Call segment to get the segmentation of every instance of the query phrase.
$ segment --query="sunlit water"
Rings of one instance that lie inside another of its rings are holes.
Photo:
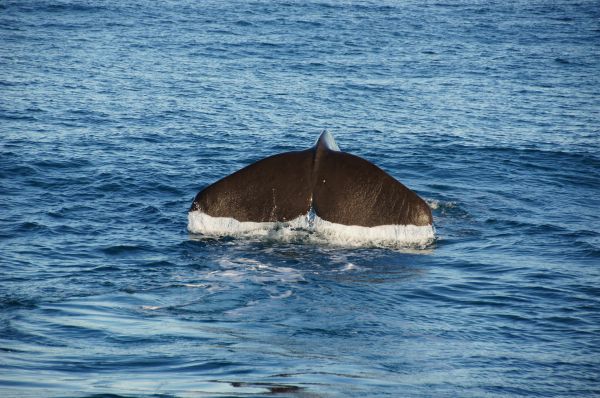
[[[465,397],[489,396],[586,397],[600,395],[600,27],[597,1],[563,2],[538,1],[450,3],[394,2],[183,2],[21,1],[0,2],[0,396],[87,397],[98,394],[143,397],[251,396],[338,397],[356,396]],[[355,249],[271,240],[203,239],[186,231],[188,209],[195,194],[206,185],[266,155],[309,147],[325,127],[331,131],[342,149],[371,160],[424,197],[432,205],[438,239],[428,250]]]

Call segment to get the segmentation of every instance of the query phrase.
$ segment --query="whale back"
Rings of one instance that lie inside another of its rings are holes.
[[[312,148],[302,151],[284,153],[268,157],[250,165],[212,184],[197,194],[189,211],[200,211],[213,217],[229,217],[242,222],[285,222],[309,213],[312,209],[317,216],[332,223],[370,227],[382,225],[410,225],[423,226],[432,224],[431,210],[423,199],[377,166],[366,160],[354,155],[341,152],[330,133],[324,132]]]
[[[268,157],[250,165],[214,183],[197,194],[190,211],[200,210],[213,217],[230,217],[242,222],[248,221],[261,222],[288,221],[310,211],[311,197],[310,187],[312,154],[310,150],[284,153]]]
[[[371,227],[381,225],[415,225],[419,226],[432,224],[431,210],[427,204],[415,193],[375,165],[366,160],[352,154],[331,151],[321,158],[318,166],[315,172],[318,176],[312,189],[313,195],[313,206],[316,214],[328,221],[339,224]]]

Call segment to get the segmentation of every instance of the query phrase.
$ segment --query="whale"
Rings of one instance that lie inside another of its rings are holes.
[[[358,156],[341,151],[332,134],[324,130],[313,146],[307,149],[273,155],[251,164],[209,185],[196,194],[188,213],[188,230],[192,233],[221,236],[228,235],[268,235],[280,229],[309,231],[334,242],[345,244],[368,244],[427,245],[434,240],[433,216],[430,207],[421,197],[376,165]]]

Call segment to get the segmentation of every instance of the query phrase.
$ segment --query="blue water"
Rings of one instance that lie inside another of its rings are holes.
[[[600,397],[600,8],[597,1],[434,2],[242,1],[93,1],[5,0],[0,3],[0,396],[9,397],[169,396],[412,397]],[[187,211],[195,194],[209,183],[267,155],[309,147],[325,127],[333,133],[341,148],[376,163],[425,198],[433,208],[438,240],[427,250],[354,249],[263,240],[205,239],[187,234]]]

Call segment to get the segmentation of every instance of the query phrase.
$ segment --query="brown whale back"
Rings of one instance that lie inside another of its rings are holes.
[[[419,196],[375,165],[357,156],[338,151],[327,140],[324,133],[313,148],[303,151],[285,153],[269,157],[252,164],[212,184],[197,194],[190,211],[199,210],[213,217],[230,217],[240,221],[266,222],[271,221],[288,221],[308,213],[311,207],[320,218],[335,223],[371,227],[381,225],[432,225],[431,209]]]
[[[258,222],[291,220],[309,211],[311,203],[311,174],[312,154],[310,150],[275,155],[261,160],[246,167],[220,180],[201,191],[195,198],[191,210],[200,210],[211,216],[218,217],[230,217],[240,221],[251,221]]]

